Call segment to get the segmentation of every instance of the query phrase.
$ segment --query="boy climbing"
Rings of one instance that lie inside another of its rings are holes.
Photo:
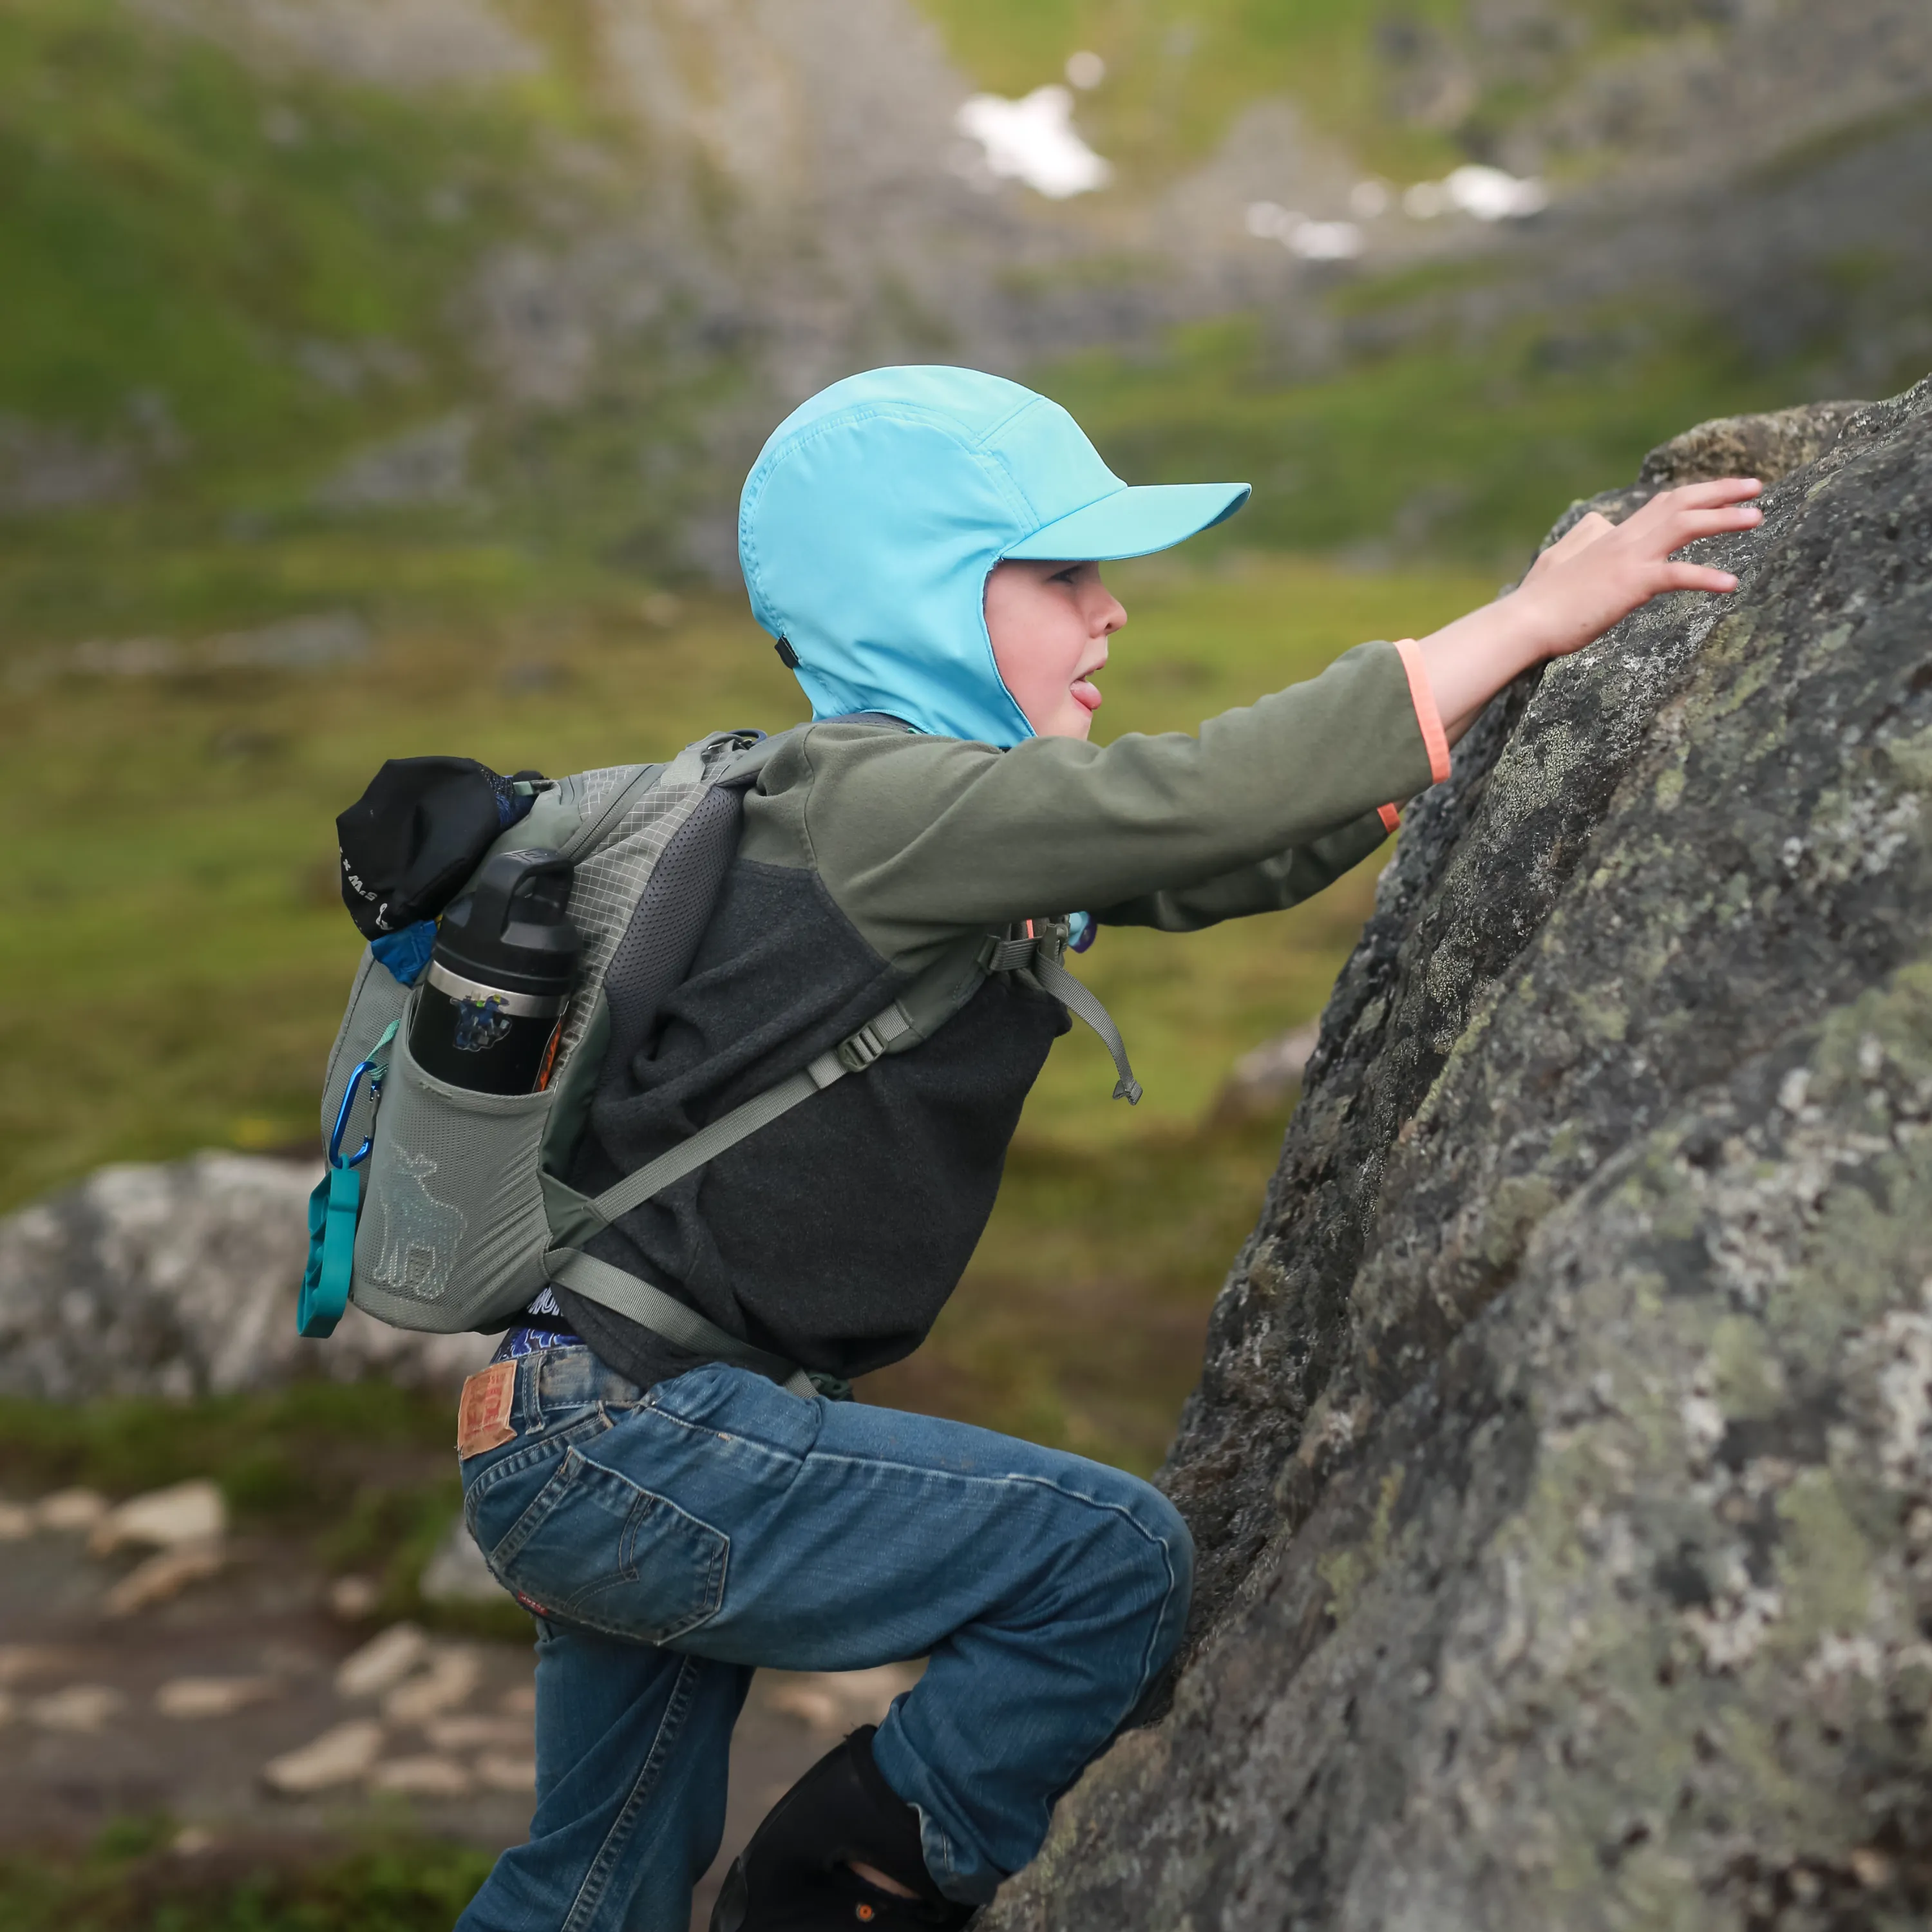
[[[719,1932],[962,1925],[1042,1844],[1055,1799],[1152,1696],[1184,1630],[1192,1570],[1187,1530],[1157,1490],[1113,1469],[964,1426],[843,1400],[843,1383],[916,1348],[960,1276],[989,1213],[1022,1104],[1066,1016],[1049,993],[1066,932],[1131,922],[1179,932],[1296,903],[1359,862],[1388,834],[1400,803],[1448,776],[1450,745],[1517,674],[1582,646],[1660,592],[1732,590],[1729,574],[1672,558],[1684,544],[1756,523],[1748,480],[1670,491],[1615,528],[1592,516],[1544,554],[1516,592],[1419,641],[1360,645],[1319,676],[1178,735],[1088,742],[1112,637],[1126,619],[1099,565],[1172,547],[1239,509],[1246,485],[1124,486],[1059,407],[1010,382],[961,369],[879,370],[832,386],[779,426],[745,484],[739,538],[753,610],[811,699],[814,721],[772,750],[745,800],[742,832],[692,969],[640,1016],[615,970],[605,986],[614,1039],[568,1184],[596,1195],[821,1056],[947,960],[1024,956],[1040,973],[994,970],[931,1038],[821,1092],[623,1215],[585,1244],[594,1259],[652,1283],[732,1340],[812,1372],[810,1396],[560,1285],[541,1295],[499,1349],[500,1404],[460,1444],[469,1522],[496,1574],[537,1617],[538,1796],[529,1842],[506,1853],[460,1922],[472,1932],[684,1932],[693,1888],[720,1844],[730,1734],[756,1666],[839,1671],[925,1655],[926,1675],[877,1727],[848,1737],[782,1798],[730,1872],[712,1924]]]

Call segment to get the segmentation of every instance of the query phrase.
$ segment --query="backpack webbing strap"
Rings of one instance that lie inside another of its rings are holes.
[[[1118,1077],[1112,1096],[1137,1105],[1143,1090],[1132,1073],[1122,1036],[1105,1006],[1096,994],[1054,958],[1038,952],[1027,968],[1043,989],[1090,1027],[1099,1036],[1114,1061]]]
[[[721,1116],[671,1149],[621,1180],[588,1203],[591,1211],[607,1225],[724,1152],[809,1097],[853,1072],[862,1071],[911,1028],[911,1022],[896,1001],[836,1048],[817,1057],[804,1068]]]
[[[981,942],[974,940],[948,950],[917,976],[896,1000],[838,1044],[785,1079],[742,1102],[583,1205],[586,1215],[606,1226],[812,1096],[852,1072],[864,1072],[884,1055],[905,1051],[931,1036],[968,1000],[986,976],[977,957]]]
[[[1098,1035],[1114,1064],[1118,1078],[1112,1096],[1137,1104],[1144,1091],[1132,1072],[1121,1033],[1099,998],[1060,964],[1066,947],[1066,927],[1063,922],[1040,922],[1044,929],[1036,932],[1030,920],[1027,933],[1023,937],[989,937],[980,954],[980,964],[988,974],[1011,973],[1029,975],[1038,986],[1086,1023]]]
[[[887,1053],[905,1050],[938,1030],[984,982],[976,940],[967,949],[952,948],[920,974],[895,1002],[831,1049],[783,1082],[749,1100],[592,1200],[571,1196],[566,1204],[567,1240],[586,1238],[849,1072],[863,1071]],[[734,1337],[658,1286],[566,1244],[550,1248],[543,1263],[548,1277],[692,1352],[753,1368],[800,1395],[848,1399],[850,1390],[835,1377],[817,1377]]]
[[[700,1313],[653,1284],[574,1249],[551,1250],[544,1258],[544,1273],[551,1281],[631,1319],[673,1345],[695,1354],[753,1370],[778,1382],[790,1392],[810,1399],[819,1392],[804,1370],[728,1334]]]

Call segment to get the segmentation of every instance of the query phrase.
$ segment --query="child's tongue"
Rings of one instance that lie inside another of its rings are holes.
[[[1098,687],[1088,678],[1076,680],[1070,687],[1071,694],[1076,700],[1090,712],[1097,710],[1102,702],[1102,694]]]

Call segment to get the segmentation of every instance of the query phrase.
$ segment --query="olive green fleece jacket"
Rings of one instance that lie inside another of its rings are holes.
[[[906,962],[958,935],[1048,912],[1093,910],[1103,924],[1137,923],[1180,931],[1294,904],[1373,848],[1389,829],[1381,808],[1413,796],[1433,781],[1431,748],[1408,667],[1396,646],[1372,643],[1352,650],[1318,677],[1206,721],[1197,734],[1129,735],[1107,746],[1066,737],[1035,737],[1004,751],[981,743],[910,734],[873,724],[818,723],[772,757],[748,807],[742,857],[814,870],[846,916],[884,958]]]
[[[911,733],[889,722],[823,721],[790,734],[765,765],[746,803],[740,846],[693,968],[626,1066],[608,1068],[571,1183],[594,1194],[810,1061],[890,1004],[923,967],[964,936],[1073,911],[1178,932],[1294,904],[1331,881],[1379,844],[1400,801],[1447,773],[1447,749],[1414,646],[1372,643],[1348,652],[1318,677],[1208,720],[1196,734],[1129,735],[1109,745],[1036,737],[1009,748]],[[1065,1018],[1058,1004],[1022,982],[996,976],[928,1041],[826,1090],[620,1220],[591,1243],[591,1252],[663,1286],[728,1331],[809,1369],[850,1377],[904,1356],[922,1339],[962,1271],[986,1220],[1020,1107]],[[566,1312],[605,1359],[646,1384],[695,1360],[599,1306],[560,1290]]]

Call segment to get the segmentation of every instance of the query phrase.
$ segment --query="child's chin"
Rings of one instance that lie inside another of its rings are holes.
[[[1035,735],[1040,737],[1060,736],[1085,740],[1090,736],[1094,714],[1070,699],[1052,712],[1046,723],[1034,722]]]

